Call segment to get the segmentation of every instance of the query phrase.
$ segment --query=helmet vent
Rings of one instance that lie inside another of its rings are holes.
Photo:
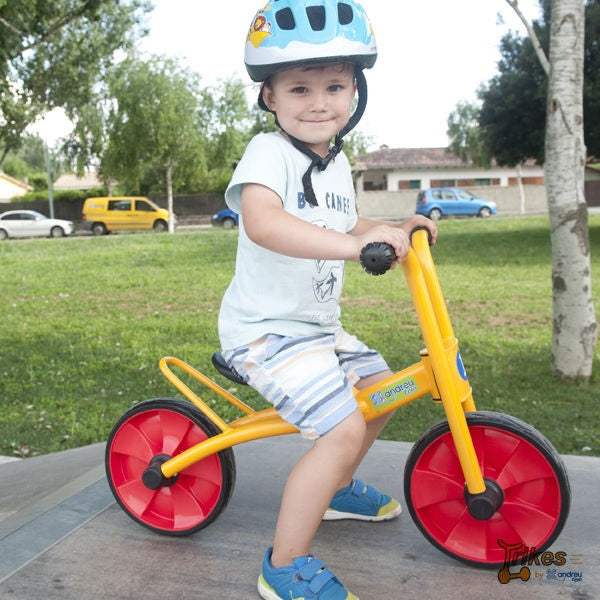
[[[313,31],[322,31],[325,27],[325,8],[322,6],[310,6],[306,8],[307,16],[310,24]]]
[[[291,9],[286,7],[278,11],[275,15],[276,20],[278,25],[280,29],[285,30],[293,30],[296,26],[294,17]]]
[[[346,25],[352,22],[353,18],[353,12],[352,7],[348,4],[341,2],[338,5],[338,20],[341,25]]]

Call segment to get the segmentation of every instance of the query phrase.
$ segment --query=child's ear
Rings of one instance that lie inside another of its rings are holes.
[[[273,93],[271,88],[263,83],[261,87],[261,94],[262,100],[265,105],[269,111],[273,111],[273,104],[274,102],[273,97]]]

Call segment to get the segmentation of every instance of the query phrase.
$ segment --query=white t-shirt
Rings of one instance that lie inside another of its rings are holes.
[[[224,295],[219,316],[219,335],[222,349],[233,349],[254,341],[269,333],[295,337],[302,337],[318,333],[330,333],[339,328],[340,309],[339,304],[344,275],[344,261],[331,261],[293,258],[269,250],[252,242],[247,236],[240,216],[235,275]],[[319,206],[314,207],[305,202],[301,179],[311,161],[279,133],[258,134],[249,144],[225,193],[226,204],[241,215],[241,192],[244,183],[258,183],[271,189],[281,198],[284,210],[314,225],[345,233],[353,229],[357,222],[356,203],[349,162],[344,154],[340,153],[323,172],[313,168],[312,183]]]

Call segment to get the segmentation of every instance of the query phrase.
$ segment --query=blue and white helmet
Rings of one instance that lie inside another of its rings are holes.
[[[276,72],[299,65],[332,62],[351,62],[361,69],[373,67],[377,57],[377,46],[370,22],[362,6],[353,0],[271,0],[255,15],[248,33],[245,49],[245,64],[251,78],[258,82],[263,81]]]

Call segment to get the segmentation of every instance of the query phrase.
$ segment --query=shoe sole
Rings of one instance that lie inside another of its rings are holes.
[[[322,520],[328,521],[339,520],[356,520],[374,522],[378,522],[391,520],[399,516],[403,510],[399,503],[394,509],[389,512],[382,515],[371,516],[369,515],[361,515],[357,513],[353,513],[343,512],[332,509],[328,509],[323,516]]]
[[[260,596],[265,600],[283,600],[269,587],[267,587],[267,584],[263,581],[262,574],[261,574],[258,579],[257,589]]]
[[[268,587],[267,586],[266,582],[264,582],[261,574],[258,579],[257,589],[259,594],[263,600],[286,600],[277,595],[272,588]],[[354,596],[355,600],[361,600],[356,596]]]

